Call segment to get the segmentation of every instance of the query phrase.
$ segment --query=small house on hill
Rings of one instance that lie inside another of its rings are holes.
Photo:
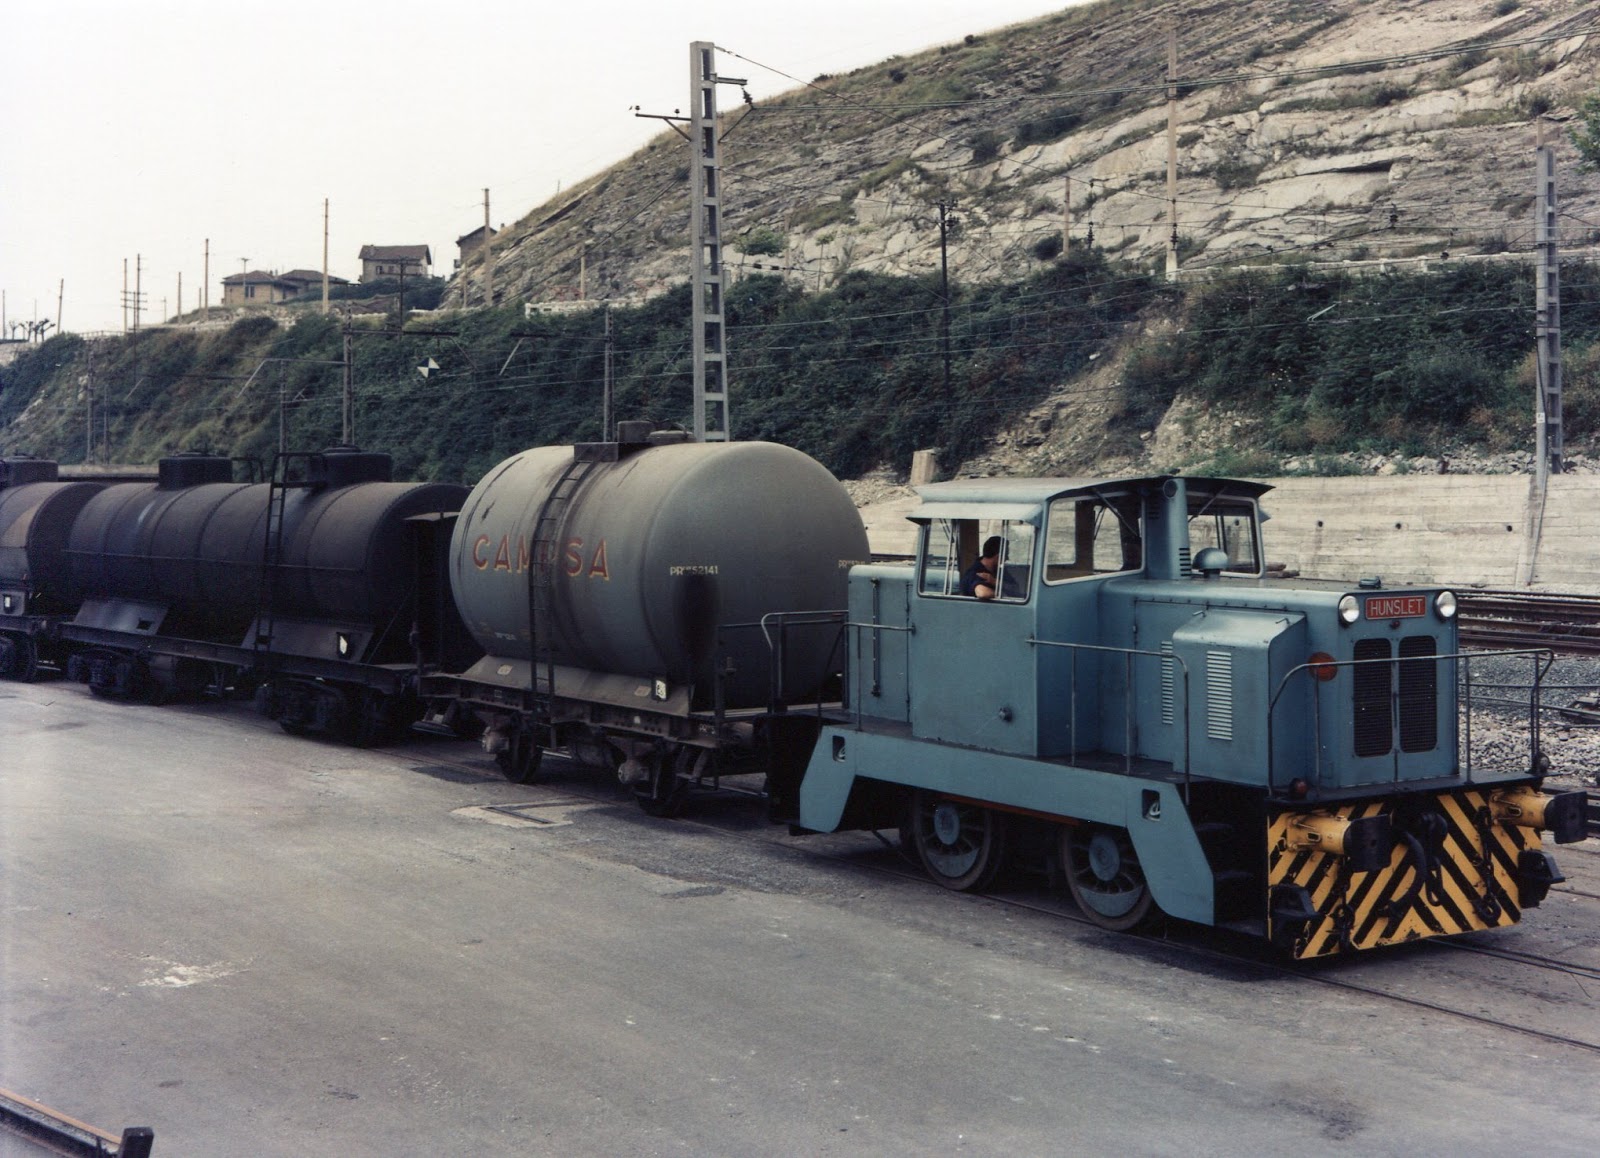
[[[224,306],[263,306],[291,300],[313,292],[320,296],[323,273],[314,270],[298,269],[281,274],[274,271],[247,271],[222,278]],[[348,279],[329,275],[330,286],[349,285]]]
[[[458,269],[467,261],[470,256],[482,247],[486,238],[493,238],[499,231],[491,229],[487,226],[480,226],[467,234],[457,238],[456,243],[460,254],[455,264]]]
[[[361,283],[366,283],[385,278],[414,278],[431,276],[431,251],[427,245],[411,245],[389,246],[363,245],[359,255],[362,265]]]
[[[227,276],[222,279],[224,306],[259,306],[284,301],[300,292],[301,287],[296,284],[282,279],[275,272],[256,270]]]
[[[296,296],[309,294],[320,298],[323,274],[318,270],[296,269],[277,276],[279,281],[293,284],[299,287],[296,291]],[[329,274],[328,281],[330,288],[349,285],[348,279]]]

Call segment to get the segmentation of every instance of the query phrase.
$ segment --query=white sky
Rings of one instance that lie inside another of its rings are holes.
[[[355,280],[361,244],[430,244],[436,271],[447,274],[456,255],[455,238],[482,224],[482,189],[490,188],[493,224],[512,222],[559,190],[622,159],[666,126],[628,111],[665,112],[688,106],[690,42],[703,39],[804,81],[1044,15],[1083,0],[725,0],[317,0],[38,0],[7,6],[0,45],[0,279],[7,319],[55,318],[59,284],[65,282],[63,315],[69,331],[121,330],[123,260],[142,255],[147,324],[176,311],[180,272],[186,309],[196,306],[208,237],[212,305],[221,300],[220,278],[243,269],[321,268],[324,197],[331,201],[330,271]],[[719,72],[748,79],[756,100],[795,87],[791,80],[738,59],[719,55]],[[740,99],[728,88],[724,108]]]

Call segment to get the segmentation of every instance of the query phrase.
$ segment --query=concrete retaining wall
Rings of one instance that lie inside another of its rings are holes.
[[[1266,481],[1275,487],[1261,501],[1270,519],[1263,530],[1268,559],[1312,577],[1350,580],[1367,575],[1381,575],[1387,583],[1433,582],[1462,587],[1519,588],[1600,593],[1600,475],[1566,475],[1551,478],[1543,508],[1535,501],[1531,476],[1420,475],[1392,477],[1290,478]],[[861,509],[874,553],[908,554],[915,550],[914,527],[904,516],[917,502],[902,500]]]

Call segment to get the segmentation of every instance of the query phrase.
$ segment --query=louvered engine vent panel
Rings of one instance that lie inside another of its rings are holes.
[[[1170,725],[1175,721],[1175,661],[1172,657],[1173,647],[1171,641],[1163,641],[1160,648],[1163,657],[1160,661],[1161,667],[1161,719],[1163,724]]]
[[[1232,740],[1234,735],[1234,702],[1233,657],[1231,652],[1209,650],[1206,655],[1206,724],[1208,737],[1217,740]]]

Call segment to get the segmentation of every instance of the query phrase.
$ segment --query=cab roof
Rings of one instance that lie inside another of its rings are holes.
[[[1157,475],[1107,479],[1082,477],[1020,478],[971,478],[928,484],[915,488],[923,505],[908,512],[907,517],[914,520],[942,517],[981,517],[1026,519],[1037,514],[1049,501],[1076,493],[1145,491],[1161,487],[1170,477],[1183,477],[1191,494],[1221,495],[1255,499],[1272,488],[1271,484],[1221,477]]]

